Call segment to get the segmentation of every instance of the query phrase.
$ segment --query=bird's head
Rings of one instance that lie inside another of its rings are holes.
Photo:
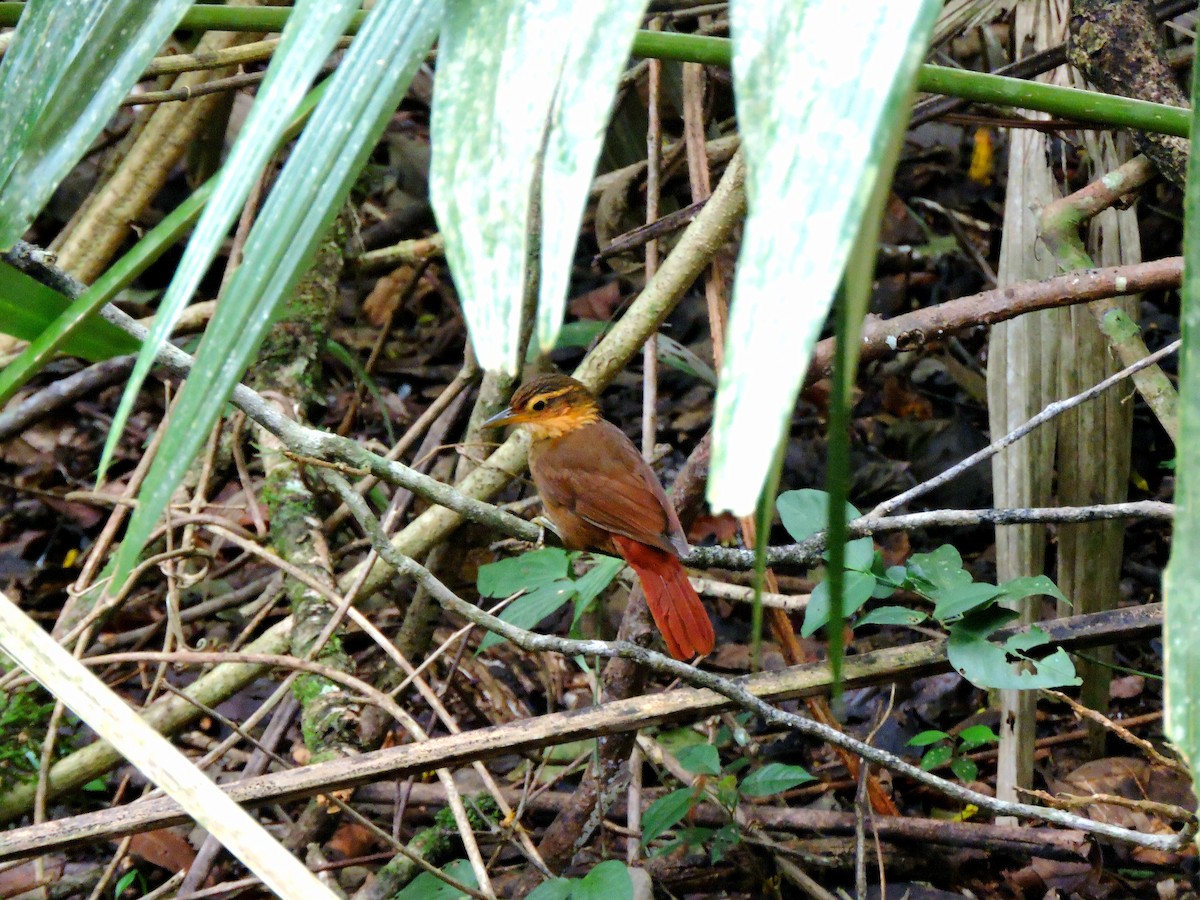
[[[581,382],[564,375],[542,375],[525,382],[513,395],[509,407],[483,422],[483,427],[496,427],[519,424],[526,425],[535,439],[556,437],[597,420],[600,414],[596,399]]]

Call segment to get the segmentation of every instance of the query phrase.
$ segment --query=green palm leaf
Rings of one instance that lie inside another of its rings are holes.
[[[31,0],[25,6],[10,49],[0,63],[0,181],[0,249],[9,249],[21,237],[70,168],[82,157],[190,4],[188,0]]]
[[[855,4],[854,27],[847,27],[845,4],[837,0],[812,0],[801,5],[783,0],[740,0],[731,5],[734,74],[740,126],[747,158],[748,217],[739,259],[723,367],[714,415],[714,442],[708,497],[714,508],[748,514],[753,510],[794,403],[816,339],[824,322],[877,181],[890,175],[880,166],[892,133],[903,126],[906,104],[939,2],[899,3],[876,0]]]
[[[118,556],[114,582],[120,584],[133,566],[159,515],[218,417],[230,391],[252,359],[278,306],[305,272],[315,248],[343,204],[352,185],[437,35],[442,6],[435,0],[383,0],[371,10],[284,167],[246,242],[245,260],[232,277],[229,289],[198,350],[197,363],[179,395],[169,430],[150,469]]]
[[[271,64],[251,113],[218,177],[213,192],[159,308],[112,423],[99,466],[99,477],[103,477],[143,382],[157,354],[218,251],[232,223],[236,220],[252,187],[263,170],[320,67],[348,25],[358,6],[356,0],[300,0],[282,31],[280,47]]]
[[[553,347],[561,323],[576,238],[617,80],[628,54],[646,0],[614,0],[576,4],[544,0],[494,0],[483,4],[469,0],[450,0],[441,41],[432,126],[431,194],[478,359],[483,367],[515,373],[519,365],[520,312],[532,234],[540,233],[542,268],[538,335],[543,349]],[[535,195],[539,199],[541,222],[532,217]]]

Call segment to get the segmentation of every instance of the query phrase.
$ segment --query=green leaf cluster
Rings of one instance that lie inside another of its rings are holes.
[[[951,545],[944,545],[928,553],[915,554],[903,565],[885,567],[870,538],[861,538],[845,543],[844,616],[855,616],[870,600],[884,600],[901,591],[914,593],[932,603],[932,612],[896,605],[879,606],[856,618],[855,625],[917,625],[931,620],[949,630],[948,656],[952,666],[970,682],[983,689],[1037,689],[1079,684],[1072,660],[1062,648],[1042,656],[1049,639],[1043,630],[1033,626],[997,645],[990,636],[1019,617],[1016,612],[998,604],[1043,595],[1067,601],[1052,580],[1043,575],[1013,579],[1000,585],[978,582],[965,570],[960,553]],[[829,502],[827,493],[810,488],[782,493],[776,503],[784,526],[797,542],[828,529]],[[829,621],[831,608],[828,581],[823,579],[814,589],[805,612],[802,634],[809,637]],[[847,523],[861,514],[848,503],[843,514]]]
[[[569,602],[574,602],[575,607],[571,630],[574,635],[582,616],[622,569],[624,564],[621,560],[598,554],[586,554],[547,547],[480,567],[477,578],[477,589],[482,596],[498,598],[521,594],[499,614],[499,618],[515,626],[529,630]],[[577,578],[574,573],[575,562],[586,556],[593,561],[591,568]],[[480,652],[506,639],[496,633],[488,633],[481,643]]]
[[[717,746],[707,743],[691,743],[676,752],[676,759],[685,770],[699,777],[693,786],[671,791],[651,804],[642,815],[642,844],[647,845],[684,820],[705,794],[705,788],[710,787],[716,800],[731,820],[718,828],[687,827],[676,830],[676,837],[658,849],[657,853],[667,853],[679,848],[700,849],[707,846],[713,863],[718,863],[741,838],[733,815],[740,798],[758,798],[778,795],[815,779],[804,767],[776,762],[767,763],[740,779],[738,774],[750,764],[747,758],[739,758],[723,768]]]
[[[988,725],[975,725],[964,729],[955,736],[941,730],[927,730],[916,735],[908,741],[908,746],[920,748],[925,747],[931,748],[923,753],[920,765],[922,769],[929,771],[948,763],[953,773],[963,782],[973,782],[978,776],[977,764],[965,754],[985,746],[999,742],[999,737]]]

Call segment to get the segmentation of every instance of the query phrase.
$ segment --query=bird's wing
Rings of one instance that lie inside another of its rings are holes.
[[[654,473],[625,434],[609,422],[600,420],[565,436],[554,449],[552,465],[539,465],[539,489],[548,502],[565,508],[596,527],[677,554],[686,553],[687,547],[678,519]],[[602,429],[608,434],[601,434],[595,429]]]

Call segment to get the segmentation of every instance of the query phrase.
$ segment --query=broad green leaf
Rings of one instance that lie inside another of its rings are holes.
[[[815,587],[805,608],[805,616],[801,632],[804,637],[809,637],[829,621],[831,605],[829,583],[827,578]],[[872,597],[876,581],[873,575],[866,573],[850,570],[845,572],[845,586],[843,615],[847,616],[851,615],[864,605]]]
[[[652,803],[642,814],[642,845],[646,845],[681,821],[691,809],[695,801],[695,791],[690,788],[682,788],[669,793]]]
[[[1200,552],[1195,548],[1200,547],[1200,154],[1191,152],[1188,163],[1187,186],[1184,201],[1184,253],[1185,265],[1181,311],[1183,338],[1179,384],[1179,407],[1180,439],[1177,445],[1175,502],[1176,510],[1170,559],[1164,575],[1165,718],[1166,732],[1193,772],[1200,771],[1200,708],[1195,700],[1200,679]],[[1200,97],[1200,62],[1193,61],[1193,96]],[[1200,111],[1200,104],[1192,104],[1192,134],[1200,134],[1196,124]]]
[[[739,786],[740,793],[749,797],[761,797],[779,794],[816,779],[801,766],[778,763],[769,763],[746,777]]]
[[[112,423],[99,466],[99,475],[102,479],[117,446],[140,389],[161,346],[165,342],[219,250],[229,230],[242,211],[243,205],[327,56],[333,50],[358,7],[358,0],[299,0],[288,19],[256,100],[219,175],[215,186],[158,310]]]
[[[978,775],[978,767],[974,761],[965,757],[955,757],[950,762],[950,769],[961,781],[966,782],[974,781]]]
[[[68,171],[86,153],[124,97],[190,5],[192,0],[31,0],[25,6],[10,48],[0,63],[0,181],[0,251],[9,249],[23,234]]]
[[[587,349],[607,329],[607,323],[595,320],[579,320],[562,325],[554,349],[559,350],[575,348],[580,349]],[[531,343],[526,352],[526,363],[532,363],[536,361],[539,355],[539,348]]]
[[[33,340],[70,305],[70,299],[0,259],[0,331],[23,340]],[[65,352],[94,361],[135,352],[140,344],[134,338],[97,316],[85,320],[79,330],[64,346]],[[7,373],[7,366],[0,377]]]
[[[560,326],[578,228],[617,81],[646,0],[564,3],[551,0],[448,0],[438,55],[438,74],[431,125],[433,152],[430,175],[430,192],[477,356],[482,367],[515,373],[531,235],[540,233],[531,211],[540,206],[541,273],[538,336],[542,348],[551,349]]]
[[[659,742],[666,751],[677,754],[685,748],[708,742],[706,739],[691,728],[686,726],[678,728],[659,731],[657,738]]]
[[[1050,596],[1062,602],[1070,603],[1051,579],[1044,575],[1033,576],[1017,578],[1000,585],[1007,599],[1018,600],[1031,596],[1042,595]]]
[[[958,733],[959,746],[964,750],[969,751],[985,745],[999,742],[999,736],[987,725],[980,725],[970,726]]]
[[[1027,652],[1044,646],[1050,641],[1045,632],[1034,626],[1011,637],[1002,645],[989,641],[988,637],[1003,625],[1013,621],[1016,615],[1012,610],[993,607],[957,622],[950,630],[947,653],[952,667],[973,684],[984,689],[1012,689],[1021,690],[1058,687],[1080,683],[1069,655],[1060,647],[1047,657],[1034,661]]]
[[[508,623],[527,630],[532,629],[536,624],[557,611],[574,597],[575,591],[572,581],[562,580],[543,585],[518,598],[499,613],[499,618]],[[494,632],[488,632],[480,643],[479,652],[503,642],[507,639]]]
[[[877,566],[872,564],[871,571],[876,576],[876,584],[872,594],[872,599],[886,599],[894,595],[897,590],[897,586],[890,581],[885,573],[883,574],[878,571],[882,567],[881,564]]]
[[[903,128],[913,83],[941,2],[934,0],[906,3],[866,0],[854,4],[853,27],[849,27],[843,0],[735,0],[730,6],[736,100],[747,165],[748,215],[738,266],[723,367],[714,415],[714,442],[708,496],[713,508],[748,515],[753,508],[795,401],[815,343],[879,179],[889,178],[898,134]]]
[[[617,859],[606,859],[581,878],[553,878],[531,891],[528,900],[631,900],[634,895],[634,882],[624,864]]]
[[[927,730],[919,733],[906,742],[906,746],[917,747],[922,747],[931,745],[947,739],[949,737],[948,733],[938,730]]]
[[[1005,594],[1003,589],[993,585],[982,583],[971,583],[949,588],[939,589],[933,593],[936,602],[932,617],[942,622],[948,622],[957,619]]]
[[[922,756],[920,763],[920,767],[927,771],[933,770],[949,761],[953,755],[953,749],[947,745],[935,747]]]
[[[570,894],[571,900],[633,900],[633,882],[626,865],[618,860],[607,860],[598,864],[574,886]]]
[[[875,608],[856,621],[855,628],[870,625],[916,625],[926,620],[927,616],[923,612],[904,607],[892,606]]]
[[[972,582],[970,574],[964,570],[961,556],[951,544],[945,544],[929,553],[912,555],[908,564],[909,577],[921,580],[934,589],[946,589],[958,587]]]
[[[624,560],[599,554],[592,554],[593,564],[591,569],[576,580],[575,586],[582,600],[589,602],[606,589],[625,566]]]
[[[482,595],[492,597],[506,597],[521,590],[530,590],[568,578],[573,554],[559,548],[546,547],[528,553],[480,566],[477,575],[477,588]]]
[[[680,765],[688,772],[699,775],[719,775],[721,770],[719,754],[717,748],[710,744],[704,743],[687,747],[677,753],[677,759]]]
[[[844,566],[847,570],[853,570],[865,573],[870,573],[875,559],[875,551],[873,539],[869,537],[864,537],[845,543]]]
[[[829,494],[824,491],[806,488],[784,492],[777,497],[776,506],[782,523],[795,542],[801,542],[819,532],[827,530],[828,524]],[[845,520],[849,521],[860,516],[859,511],[850,504],[846,504]]]
[[[148,473],[118,555],[114,584],[120,585],[134,565],[161,512],[216,421],[235,383],[252,359],[278,307],[306,271],[316,247],[344,203],[350,189],[433,42],[442,15],[439,0],[380,0],[372,9],[335,73],[277,180],[247,240],[243,262],[234,273],[227,292],[200,345],[195,366],[178,397],[168,431]]]
[[[395,895],[398,900],[467,900],[470,896],[438,878],[429,872],[423,872]],[[442,871],[460,883],[476,889],[478,885],[474,873],[469,861],[460,858],[442,867]]]

